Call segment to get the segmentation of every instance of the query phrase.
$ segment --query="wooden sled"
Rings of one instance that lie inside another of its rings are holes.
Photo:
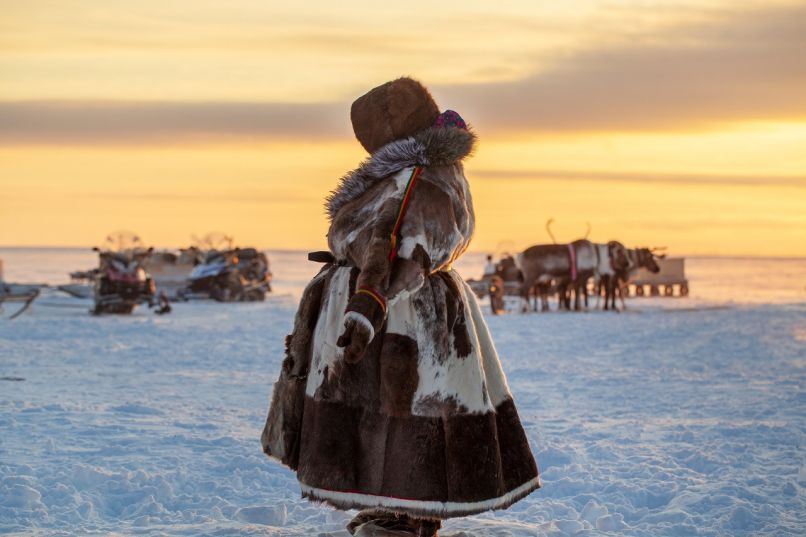
[[[0,282],[0,310],[7,303],[22,303],[22,306],[15,313],[8,317],[9,321],[15,319],[28,309],[40,293],[40,286],[32,285],[12,284],[8,284]]]

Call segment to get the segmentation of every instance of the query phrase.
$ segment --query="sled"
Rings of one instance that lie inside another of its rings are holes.
[[[15,319],[28,309],[40,293],[40,286],[36,285],[8,284],[0,282],[0,310],[7,303],[21,303],[22,305],[17,311],[8,317],[9,321]]]
[[[88,299],[93,297],[93,289],[92,285],[86,284],[72,283],[74,284],[66,284],[57,286],[56,289],[65,293],[75,298],[79,298]]]
[[[655,297],[686,297],[689,293],[689,284],[685,274],[685,258],[659,258],[655,260],[661,269],[658,273],[654,274],[645,269],[640,269],[626,284],[622,289],[625,297],[633,296],[638,297],[650,296]]]
[[[480,280],[466,280],[467,283],[480,300],[489,295],[490,279],[487,275]],[[521,292],[522,284],[516,281],[504,281],[504,292],[505,296],[520,296]]]

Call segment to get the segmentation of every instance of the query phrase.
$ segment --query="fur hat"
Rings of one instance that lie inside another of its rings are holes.
[[[426,88],[417,81],[406,77],[385,83],[371,90],[356,100],[351,106],[351,119],[355,136],[366,150],[371,153],[390,142],[411,136],[420,131],[432,126],[440,114],[436,103]]]

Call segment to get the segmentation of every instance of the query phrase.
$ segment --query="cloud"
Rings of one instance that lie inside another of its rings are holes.
[[[213,203],[256,204],[278,204],[283,205],[293,203],[307,203],[319,201],[321,197],[320,193],[305,191],[293,193],[289,192],[267,191],[250,191],[242,189],[232,189],[236,191],[213,191],[202,193],[166,193],[162,192],[130,193],[124,193],[104,192],[91,195],[87,197],[104,200],[124,201],[140,200],[150,202],[179,202],[183,204],[194,203],[208,204]]]
[[[517,170],[473,169],[468,174],[473,178],[489,179],[536,180],[601,181],[636,183],[667,183],[685,185],[759,186],[763,187],[776,186],[806,188],[806,175],[764,175],[758,174],[748,175],[664,173],[650,172],[613,172],[592,170],[588,171],[553,170]]]
[[[671,231],[702,234],[705,229],[711,232],[718,230],[722,231],[731,230],[769,230],[787,232],[797,231],[797,223],[793,223],[791,219],[759,216],[744,218],[717,217],[705,218],[695,218],[682,220],[666,219],[662,221],[653,221],[649,219],[630,219],[618,220],[619,224],[629,229],[655,230],[666,233]]]
[[[0,144],[117,143],[159,143],[169,141],[191,141],[234,138],[241,139],[322,139],[351,136],[348,109],[344,103],[264,103],[218,102],[191,103],[171,102],[68,101],[19,101],[15,102],[0,102]]]
[[[568,55],[551,67],[530,77],[514,81],[470,86],[458,85],[435,88],[443,101],[462,111],[481,129],[504,131],[628,131],[715,128],[731,122],[744,121],[806,118],[806,5],[792,5],[725,14],[716,19],[670,30],[664,34],[637,39],[633,44],[584,51]]]
[[[708,20],[675,27],[657,35],[636,37],[630,44],[611,45],[566,54],[552,66],[531,76],[512,81],[432,87],[441,104],[458,110],[486,135],[522,132],[562,133],[660,131],[713,129],[741,121],[806,120],[806,5],[779,6],[721,13]],[[234,139],[351,139],[348,102],[312,103],[248,102],[186,102],[50,101],[0,101],[0,144],[152,144]]]

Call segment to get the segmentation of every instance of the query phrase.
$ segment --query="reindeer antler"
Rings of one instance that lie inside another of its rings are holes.
[[[558,244],[557,243],[556,239],[551,230],[551,225],[554,221],[554,219],[550,217],[546,223],[546,229],[554,244]]]

